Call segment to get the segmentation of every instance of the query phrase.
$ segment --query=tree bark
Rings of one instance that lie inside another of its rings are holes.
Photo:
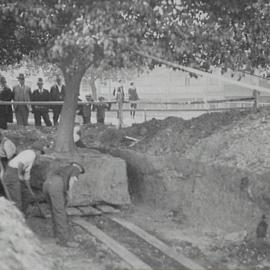
[[[82,72],[78,72],[72,76],[64,73],[65,83],[66,84],[64,104],[62,108],[60,122],[57,131],[55,145],[55,151],[62,154],[66,156],[72,156],[75,152],[76,148],[74,143],[73,134],[75,115],[77,106],[79,90],[82,77]]]

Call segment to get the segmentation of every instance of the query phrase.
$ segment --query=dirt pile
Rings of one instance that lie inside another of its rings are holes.
[[[140,140],[140,142],[130,148],[138,152],[153,155],[162,155],[170,153],[174,153],[183,154],[188,148],[196,143],[200,139],[208,137],[224,127],[248,116],[252,111],[229,111],[231,112],[205,114],[190,120],[186,120],[176,117],[169,117],[163,120],[151,119],[153,120],[138,124],[134,124],[130,127],[119,130],[111,126],[107,127],[103,126],[90,126],[82,129],[83,136],[83,140],[88,146],[99,145],[111,147],[125,147],[130,144],[125,140],[125,136],[129,136]]]
[[[28,227],[26,226],[25,221],[18,209],[8,201],[1,197],[0,200],[0,217],[1,215],[0,224],[0,258],[1,262],[0,267],[1,270],[15,270],[13,269],[27,270],[31,269],[44,270],[55,269],[54,263],[47,258],[46,258],[42,247],[40,242]]]
[[[136,125],[124,131],[131,137],[131,129],[134,137],[141,136],[141,141],[133,147],[110,148],[109,152],[126,160],[129,180],[129,190],[134,201],[141,202],[160,208],[171,210],[180,217],[181,222],[189,222],[193,225],[221,228],[229,232],[243,229],[243,223],[247,232],[254,231],[254,226],[258,221],[263,213],[267,213],[270,209],[269,184],[269,161],[268,156],[270,142],[268,138],[270,125],[267,119],[268,109],[264,109],[256,113],[249,111],[240,112],[234,111],[222,113],[205,114],[198,118],[187,121],[181,119],[171,118],[160,121],[153,120],[143,124]]]
[[[247,119],[237,122],[237,124],[214,134],[204,139],[198,141],[185,155],[185,157],[210,164],[216,164],[240,168],[249,171],[250,173],[263,174],[267,171],[270,171],[270,158],[269,154],[270,150],[270,120],[261,117],[258,119]]]
[[[56,131],[55,127],[43,127],[37,128],[33,126],[25,126],[27,127],[13,125],[11,127],[10,125],[8,130],[2,130],[3,134],[13,141],[17,147],[17,150],[20,151],[25,149],[30,146],[33,142],[38,141],[42,142],[45,145],[52,145],[54,140],[55,132]]]
[[[163,120],[152,120],[143,124],[136,125],[127,130],[127,133],[134,136],[139,135],[142,129],[144,130],[145,134],[140,142],[134,146],[134,150],[153,155],[160,155],[172,153],[177,153],[181,155],[187,151],[188,151],[189,147],[193,145],[198,141],[215,133],[219,130],[237,121],[246,117],[250,114],[250,111],[245,111],[241,112],[237,111],[231,111],[231,112],[203,114],[197,118],[194,118],[190,120],[184,120],[180,118],[170,117]]]
[[[94,151],[85,151],[85,153],[80,153],[81,159],[81,163],[85,169],[85,173],[81,175],[79,181],[75,183],[72,189],[72,199],[69,200],[69,204],[74,206],[94,204],[98,202],[104,202],[116,205],[123,205],[130,204],[130,199],[128,191],[128,186],[126,164],[124,160]]]

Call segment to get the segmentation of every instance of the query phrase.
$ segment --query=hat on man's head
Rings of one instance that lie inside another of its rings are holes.
[[[85,172],[85,170],[83,166],[77,162],[72,162],[71,165],[79,169],[81,174],[84,174]]]
[[[44,147],[42,143],[37,141],[35,142],[31,145],[31,149],[38,151],[42,152],[40,153],[42,154],[46,153],[44,151]]]
[[[38,80],[37,84],[43,84],[43,79],[42,78],[38,78]]]
[[[24,80],[25,78],[23,73],[20,73],[18,77],[16,78],[19,80]]]

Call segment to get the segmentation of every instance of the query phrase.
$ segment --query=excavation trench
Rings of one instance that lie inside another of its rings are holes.
[[[115,157],[119,157],[126,161],[127,165],[128,189],[133,203],[138,204],[145,204],[154,208],[165,209],[172,211],[176,215],[184,222],[193,226],[217,228],[230,232],[242,230],[254,231],[258,221],[263,213],[268,213],[270,206],[269,185],[268,181],[269,173],[261,175],[248,172],[239,168],[208,164],[184,158],[180,158],[176,155],[152,156],[127,149],[111,148],[107,148],[103,150]]]

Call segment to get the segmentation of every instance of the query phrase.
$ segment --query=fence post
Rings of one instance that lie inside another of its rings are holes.
[[[253,108],[257,110],[259,106],[259,100],[260,92],[257,90],[253,90],[254,103]]]
[[[147,119],[146,114],[146,110],[144,108],[144,120],[146,123]]]
[[[123,104],[122,100],[119,100],[118,103],[118,115],[119,125],[119,129],[122,127],[123,123]]]

